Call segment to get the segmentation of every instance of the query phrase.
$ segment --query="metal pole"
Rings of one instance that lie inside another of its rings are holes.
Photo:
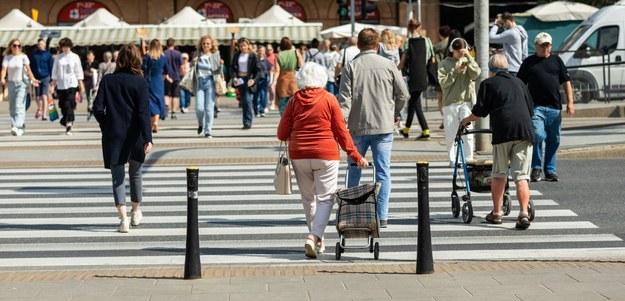
[[[475,34],[476,60],[482,71],[476,80],[475,87],[476,94],[481,82],[488,77],[488,69],[489,49],[488,32],[489,0],[474,0],[474,8]],[[476,145],[474,150],[478,151],[489,151],[491,148],[489,136],[485,134],[477,134],[475,141]],[[479,118],[476,124],[476,128],[481,129],[490,129],[489,118]]]
[[[418,0],[417,3],[417,11],[418,19],[422,24],[423,22],[421,14],[421,0]]]
[[[186,247],[185,262],[184,279],[201,279],[201,266],[200,257],[199,236],[198,213],[198,189],[199,167],[187,167],[187,198],[188,202],[187,217],[187,226]]]
[[[416,272],[418,274],[429,274],[434,272],[431,238],[429,204],[429,186],[428,182],[429,164],[428,162],[417,162],[417,171],[418,179],[417,183],[418,193],[418,234],[417,249]]]
[[[352,37],[355,36],[355,0],[351,0],[350,8],[351,20],[351,35]]]
[[[410,20],[413,16],[413,9],[412,0],[408,0],[407,13],[407,17],[406,24],[408,24]]]

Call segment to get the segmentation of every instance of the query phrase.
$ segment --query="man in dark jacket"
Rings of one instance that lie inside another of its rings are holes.
[[[471,122],[480,117],[490,116],[492,128],[493,161],[491,191],[493,202],[493,211],[486,216],[486,221],[495,224],[502,224],[502,202],[509,169],[516,185],[520,210],[515,228],[523,230],[530,226],[528,208],[530,193],[528,183],[530,179],[531,165],[531,159],[534,137],[532,125],[533,103],[527,88],[521,80],[508,73],[508,65],[506,57],[502,54],[496,54],[489,60],[489,70],[491,78],[485,80],[481,83],[477,97],[477,102],[472,110],[472,114],[462,121],[462,125],[466,127]]]

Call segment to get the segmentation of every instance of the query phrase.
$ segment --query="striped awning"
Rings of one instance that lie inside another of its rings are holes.
[[[47,30],[57,30],[61,32],[61,37],[69,37],[75,45],[87,46],[102,45],[116,45],[130,43],[137,43],[141,37],[146,40],[157,39],[164,41],[169,38],[175,38],[179,46],[194,45],[201,35],[209,35],[221,42],[229,41],[234,33],[235,38],[246,37],[253,42],[279,42],[283,36],[287,36],[296,43],[307,42],[318,36],[322,26],[322,23],[286,24],[259,24],[237,23],[228,23],[224,24],[206,24],[198,26],[178,25],[134,25],[113,28],[107,27],[80,27],[62,26],[46,27]],[[31,29],[0,28],[0,41],[8,41],[14,38],[19,38],[25,45],[35,45],[42,29]],[[52,40],[52,46],[56,46],[58,39]]]

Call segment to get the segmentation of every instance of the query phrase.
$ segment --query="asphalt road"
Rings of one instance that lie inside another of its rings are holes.
[[[564,207],[571,209],[581,217],[594,223],[606,232],[614,234],[625,240],[625,226],[623,222],[625,218],[625,198],[623,194],[623,185],[625,177],[625,159],[597,159],[593,160],[558,160],[557,172],[560,178],[560,182],[543,182],[531,183],[530,188],[539,190],[548,198],[554,199]]]

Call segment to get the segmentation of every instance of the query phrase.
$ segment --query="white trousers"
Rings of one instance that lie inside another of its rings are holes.
[[[337,184],[339,161],[335,160],[305,159],[292,160],[292,164],[301,196],[307,223],[310,233],[322,239],[332,211],[334,203],[333,194],[337,188]]]
[[[469,101],[464,103],[459,103],[450,105],[443,107],[443,118],[446,141],[446,149],[449,156],[449,162],[455,163],[457,147],[454,144],[455,138],[459,128],[460,122],[471,114],[471,109],[472,105]],[[462,137],[463,139],[465,160],[473,160],[474,144],[474,135],[467,135]],[[470,124],[467,129],[472,129],[474,124]]]

